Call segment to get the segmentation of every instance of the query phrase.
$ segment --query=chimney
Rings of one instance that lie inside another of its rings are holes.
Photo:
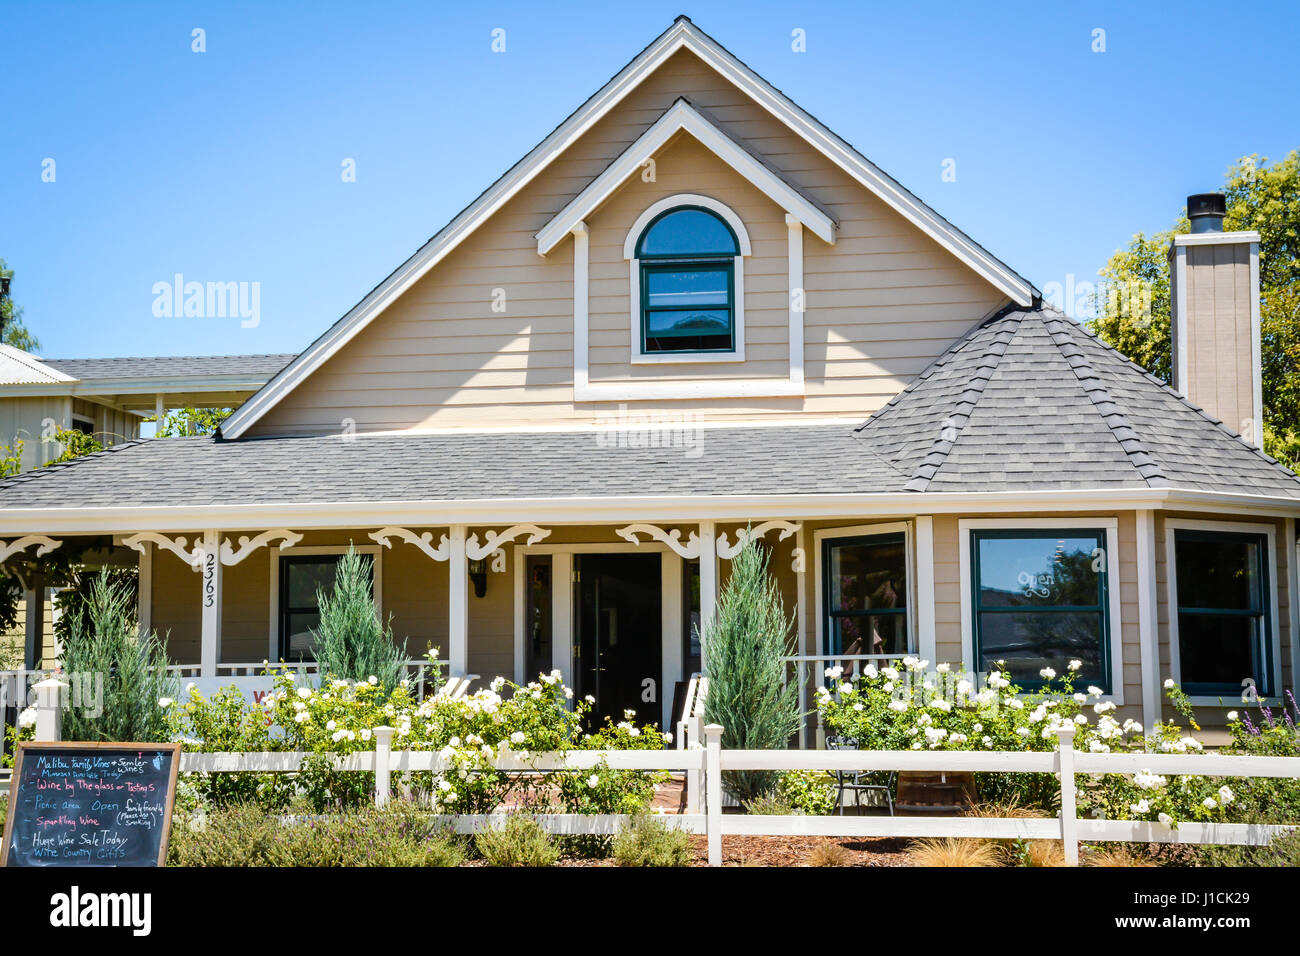
[[[1259,267],[1259,233],[1254,231],[1226,232],[1221,230],[1226,207],[1223,193],[1189,195],[1187,202],[1192,234],[1176,236],[1170,249],[1172,368],[1174,389],[1259,448],[1263,443]]]

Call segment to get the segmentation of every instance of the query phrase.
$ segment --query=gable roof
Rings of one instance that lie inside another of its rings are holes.
[[[237,410],[221,427],[222,436],[236,439],[339,350],[539,174],[669,58],[683,48],[692,52],[842,169],[1017,304],[1029,306],[1035,296],[1033,286],[899,184],[684,17],[680,18],[508,171]]]
[[[1057,310],[1041,308],[1033,310],[1008,310],[972,330],[856,431],[858,438],[906,476],[905,490],[915,492],[1097,488],[1168,488],[1300,498],[1300,478]]]
[[[568,236],[573,228],[606,200],[651,157],[680,132],[685,131],[825,242],[834,245],[836,222],[813,201],[710,121],[685,98],[680,98],[580,193],[547,223],[536,235],[539,254],[546,255]]]

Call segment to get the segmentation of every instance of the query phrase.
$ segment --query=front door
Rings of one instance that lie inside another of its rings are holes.
[[[662,634],[661,617],[661,557],[657,554],[591,554],[574,556],[577,694],[594,696],[593,715],[598,726],[607,715],[617,722],[623,720],[625,710],[636,710],[636,723],[659,722],[661,713],[660,694]]]

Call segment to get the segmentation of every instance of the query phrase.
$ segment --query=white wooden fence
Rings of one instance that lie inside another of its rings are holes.
[[[1075,800],[1075,775],[1148,771],[1165,775],[1300,778],[1300,758],[1177,754],[1090,754],[1073,750],[1073,728],[1062,728],[1057,752],[1038,752],[721,750],[722,727],[707,725],[702,748],[655,751],[589,751],[537,755],[527,761],[505,756],[493,764],[504,771],[587,771],[603,764],[618,770],[693,772],[703,775],[704,812],[661,816],[667,826],[708,835],[708,864],[721,865],[723,835],[807,835],[849,837],[957,837],[1062,840],[1068,864],[1077,865],[1079,842],[1118,842],[1261,845],[1293,827],[1240,824],[1181,823],[1177,828],[1149,822],[1078,819]],[[1044,773],[1060,775],[1062,813],[1056,818],[1026,818],[757,815],[722,813],[722,772],[732,770],[914,771]],[[434,752],[392,750],[392,728],[377,728],[375,751],[335,757],[338,770],[376,772],[376,802],[382,806],[390,797],[392,772],[447,770],[450,766]],[[182,756],[181,772],[294,771],[306,755],[298,753],[187,753]],[[541,814],[536,817],[550,833],[615,833],[629,818],[618,815]],[[462,834],[501,823],[506,814],[447,816],[442,820]]]

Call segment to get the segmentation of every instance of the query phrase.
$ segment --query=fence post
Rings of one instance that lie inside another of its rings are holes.
[[[390,795],[391,777],[391,744],[395,729],[388,726],[381,726],[374,729],[374,733],[376,745],[375,754],[375,782],[376,790],[375,797],[376,807],[385,807]]]
[[[698,770],[687,770],[686,775],[686,791],[687,800],[686,813],[691,814],[697,814],[701,812],[702,804],[700,798],[702,782],[702,773]],[[683,736],[683,746],[688,749],[702,744],[699,730],[701,722],[699,718],[692,716],[687,718],[682,722]]]
[[[706,813],[706,826],[708,850],[708,862],[710,866],[722,866],[721,830],[722,816],[722,797],[720,755],[723,729],[719,724],[708,724],[703,729],[705,741]]]
[[[36,697],[36,719],[34,741],[55,742],[61,741],[61,725],[60,702],[63,691],[68,685],[51,676],[32,686]]]
[[[1067,865],[1077,866],[1079,861],[1078,844],[1078,828],[1074,768],[1074,755],[1073,740],[1077,731],[1073,724],[1058,727],[1057,734],[1059,740],[1058,763],[1061,791],[1061,826],[1063,846]]]

